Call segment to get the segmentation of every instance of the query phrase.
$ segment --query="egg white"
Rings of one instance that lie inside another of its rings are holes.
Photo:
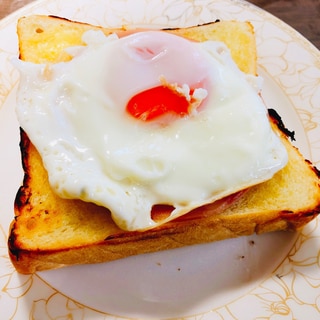
[[[122,228],[128,230],[143,230],[159,225],[151,217],[152,207],[156,204],[168,204],[174,207],[170,217],[161,223],[179,216],[199,206],[209,203],[247,187],[269,179],[287,163],[287,153],[279,138],[271,128],[265,107],[255,88],[260,79],[246,75],[237,68],[224,44],[211,41],[196,43],[159,31],[142,32],[120,39],[114,35],[107,37],[99,32],[89,31],[83,36],[87,46],[69,49],[75,55],[71,61],[57,64],[41,65],[20,61],[16,64],[21,74],[18,96],[17,111],[19,122],[41,155],[53,190],[63,198],[77,198],[107,207],[110,211],[115,222]],[[126,103],[136,93],[158,85],[164,77],[168,83],[188,86],[198,86],[205,91],[201,107],[187,117],[169,119],[164,122],[154,121],[144,122],[133,117],[125,111]]]

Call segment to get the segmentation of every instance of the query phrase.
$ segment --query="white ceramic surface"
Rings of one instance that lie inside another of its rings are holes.
[[[318,50],[294,30],[276,18],[244,1],[230,0],[200,0],[192,1],[140,0],[136,1],[122,0],[41,0],[18,11],[0,22],[0,151],[0,251],[0,319],[117,319],[121,317],[136,318],[233,319],[320,319],[320,230],[319,219],[314,220],[298,234],[280,233],[246,237],[215,243],[133,257],[105,264],[73,267],[26,276],[17,274],[10,262],[7,252],[7,240],[9,225],[13,217],[13,201],[22,177],[19,149],[19,127],[14,113],[15,93],[18,77],[10,62],[11,58],[17,55],[16,21],[21,16],[36,13],[56,15],[71,19],[105,26],[146,25],[173,27],[191,25],[222,19],[250,20],[255,27],[257,38],[259,72],[265,79],[263,95],[269,107],[275,108],[282,116],[288,128],[296,131],[296,144],[307,158],[311,159],[318,166],[320,162],[320,54]]]

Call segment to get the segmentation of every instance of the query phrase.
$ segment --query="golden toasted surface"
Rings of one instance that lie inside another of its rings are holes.
[[[121,230],[114,224],[107,209],[77,200],[64,200],[55,195],[49,186],[47,173],[42,164],[41,157],[25,133],[21,131],[21,150],[23,166],[25,173],[23,185],[17,193],[15,204],[15,219],[11,225],[9,241],[10,258],[20,273],[27,273],[81,263],[95,263],[108,261],[142,253],[151,252],[245,235],[280,230],[296,230],[308,222],[319,213],[320,193],[318,171],[293,147],[279,128],[278,118],[274,117],[271,121],[286,145],[289,155],[289,164],[270,180],[238,194],[231,196],[216,203],[199,208],[175,220],[154,229],[143,232],[129,232]],[[23,60],[35,62],[58,61],[70,59],[63,52],[64,47],[81,44],[81,34],[92,27],[90,26],[56,18],[40,16],[32,16],[20,20],[18,26],[20,55]],[[230,21],[183,29],[178,29],[169,31],[200,41],[206,39],[223,40],[230,48],[236,62],[246,72],[255,74],[256,70],[256,54],[253,28],[249,23]],[[159,207],[155,219],[160,218],[167,208]],[[107,34],[112,30],[102,29]]]
[[[65,61],[71,58],[67,53],[62,50],[68,47],[83,44],[81,37],[85,31],[92,29],[103,31],[106,34],[110,34],[116,31],[121,36],[133,31],[125,28],[119,29],[112,29],[97,27],[82,23],[76,23],[68,20],[45,16],[28,16],[20,19],[18,24],[17,31],[19,39],[19,46],[20,56],[23,60],[38,63]],[[222,21],[217,23],[211,23],[201,26],[187,28],[166,30],[169,32],[197,41],[213,40],[225,42],[229,48],[232,56],[242,71],[247,73],[256,74],[256,50],[255,39],[252,25],[248,22],[226,21]]]

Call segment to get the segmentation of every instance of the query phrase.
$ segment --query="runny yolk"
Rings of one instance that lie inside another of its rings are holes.
[[[152,120],[168,113],[174,113],[181,117],[188,115],[190,107],[190,103],[187,99],[183,94],[178,92],[169,86],[162,85],[160,86],[154,87],[141,92],[133,96],[129,101],[125,110],[134,117],[141,120],[146,121]]]

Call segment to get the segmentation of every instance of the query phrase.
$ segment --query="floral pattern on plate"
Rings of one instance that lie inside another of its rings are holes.
[[[292,105],[292,111],[297,117],[294,123],[301,123],[300,145],[303,151],[315,164],[320,165],[320,104],[320,52],[291,28],[281,21],[245,1],[219,0],[214,1],[198,0],[193,1],[183,0],[167,1],[153,0],[123,1],[109,0],[79,0],[75,1],[55,0],[43,0],[34,3],[18,11],[0,22],[0,145],[2,150],[8,146],[8,155],[1,155],[1,176],[10,177],[9,184],[1,188],[0,203],[0,271],[0,310],[2,319],[25,319],[27,314],[30,319],[121,319],[116,315],[111,315],[106,311],[99,311],[55,289],[53,284],[47,282],[39,275],[18,275],[10,262],[7,251],[7,240],[9,225],[13,217],[12,205],[17,187],[21,179],[21,172],[11,167],[11,154],[19,158],[18,143],[18,126],[13,114],[9,109],[14,103],[14,97],[18,76],[10,61],[17,53],[17,38],[15,32],[16,21],[21,16],[35,13],[59,15],[70,19],[112,27],[123,25],[153,25],[157,27],[180,27],[213,21],[217,19],[235,19],[251,21],[255,28],[257,36],[258,60],[259,69],[268,79],[272,79],[285,97],[287,105]],[[242,294],[228,302],[212,308],[209,300],[206,304],[206,310],[198,314],[182,315],[186,319],[317,319],[320,315],[320,231],[319,218],[309,224],[301,231],[290,252],[284,252],[282,262],[266,277],[261,278],[247,293]]]

